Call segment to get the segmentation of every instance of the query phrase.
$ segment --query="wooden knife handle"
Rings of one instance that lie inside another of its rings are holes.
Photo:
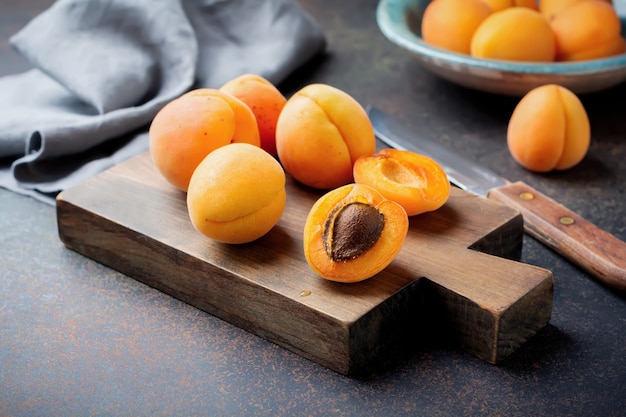
[[[555,201],[526,184],[522,182],[515,182],[490,190],[488,198],[502,203],[519,210],[524,218],[524,225],[525,231],[546,245],[578,265],[606,284],[620,291],[626,291],[626,244],[611,234],[601,229]]]

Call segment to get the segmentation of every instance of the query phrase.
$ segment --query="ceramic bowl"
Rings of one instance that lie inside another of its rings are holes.
[[[376,17],[379,28],[390,41],[412,53],[427,70],[451,82],[470,88],[502,95],[521,96],[535,87],[546,84],[558,84],[567,88],[578,94],[590,93],[610,88],[626,81],[626,54],[600,59],[569,63],[530,63],[474,58],[467,55],[450,52],[426,44],[421,37],[421,21],[424,11],[431,0],[379,0]],[[626,21],[622,16],[622,31],[626,30]]]

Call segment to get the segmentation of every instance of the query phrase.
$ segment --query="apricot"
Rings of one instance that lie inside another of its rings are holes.
[[[510,152],[513,157],[519,164],[532,171],[543,172],[568,169],[579,163],[587,153],[590,141],[590,125],[587,113],[579,98],[572,92],[561,86],[552,84],[538,87],[527,93],[520,101],[515,108],[510,119],[507,130],[507,141]]]
[[[410,216],[436,210],[445,204],[450,194],[450,183],[444,170],[437,162],[430,158],[410,151],[393,149],[383,149],[376,154],[362,157],[357,160],[354,166],[354,178],[356,183],[368,185],[376,189],[385,197],[401,205]]]
[[[421,32],[423,40],[428,44],[450,51],[465,54],[470,54],[471,40],[477,28],[492,12],[491,8],[482,0],[438,0],[430,2],[424,12],[421,25]]]
[[[538,6],[535,0],[483,0],[486,4],[490,6],[491,10],[494,12],[506,9],[512,7],[526,7],[534,10],[538,10]]]
[[[584,1],[590,1],[588,0],[541,0],[538,5],[538,10],[549,20],[553,19],[555,16],[566,8],[574,4]],[[612,5],[612,0],[599,0],[605,2]]]
[[[514,7],[495,12],[485,18],[475,32],[471,42],[471,55],[478,58],[484,58],[517,61],[546,62],[554,61],[556,52],[555,36],[548,22],[538,11],[524,7]]]
[[[258,75],[252,74],[244,74],[227,82],[219,88],[219,90],[230,94],[247,104],[255,115],[258,126],[260,137],[260,146],[273,156],[277,156],[275,134],[278,117],[286,102],[285,96],[268,80]]]
[[[358,282],[374,276],[390,264],[400,250],[408,232],[409,223],[407,214],[399,204],[387,199],[374,188],[361,184],[348,184],[327,192],[314,203],[307,217],[304,229],[304,253],[309,266],[319,275],[327,280],[350,283]]]
[[[260,146],[260,139],[257,123],[254,115],[246,104],[232,96],[215,89],[204,88],[191,91],[171,101],[156,114],[149,128],[149,149],[156,167],[166,180],[186,192],[192,174],[201,161],[210,153],[220,147],[231,143],[242,142]]]
[[[613,6],[605,1],[597,0],[587,0],[570,5],[555,15],[549,23],[556,38],[556,60],[561,61],[578,61],[612,56],[626,52],[626,46],[621,35],[621,22]]]
[[[280,219],[286,203],[286,192],[285,188],[286,176],[283,169],[275,158],[258,146],[245,143],[233,143],[219,148],[207,155],[198,166],[191,177],[187,194],[187,207],[193,226],[204,235],[219,242],[234,244],[248,243],[257,239],[269,232]]]
[[[353,181],[353,164],[360,156],[374,153],[376,148],[375,135],[369,118],[363,107],[347,93],[337,88],[324,84],[309,84],[291,96],[282,110],[277,123],[276,134],[277,154],[284,168],[290,175],[303,184],[319,189],[332,189]]]

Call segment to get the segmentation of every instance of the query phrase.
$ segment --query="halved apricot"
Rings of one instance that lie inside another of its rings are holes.
[[[348,184],[330,191],[317,200],[308,214],[304,229],[304,254],[309,265],[318,275],[329,280],[350,283],[365,280],[377,274],[390,264],[400,250],[408,232],[409,221],[406,212],[399,204],[387,199],[372,187],[360,184]]]
[[[426,156],[405,150],[389,149],[384,149],[376,154],[362,157],[357,160],[354,167],[354,177],[356,183],[369,185],[375,188],[385,197],[403,206],[409,216],[415,215],[435,210],[444,205],[450,196],[450,183],[444,170],[437,162]]]

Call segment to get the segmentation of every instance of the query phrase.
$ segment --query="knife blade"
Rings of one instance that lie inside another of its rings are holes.
[[[392,148],[408,150],[428,156],[438,162],[446,172],[451,183],[462,189],[512,207],[523,215],[525,232],[583,269],[604,283],[620,291],[626,291],[626,244],[613,235],[603,230],[554,200],[521,181],[511,182],[488,169],[467,159],[438,143],[418,135],[376,107],[368,106],[367,112],[378,139]]]

